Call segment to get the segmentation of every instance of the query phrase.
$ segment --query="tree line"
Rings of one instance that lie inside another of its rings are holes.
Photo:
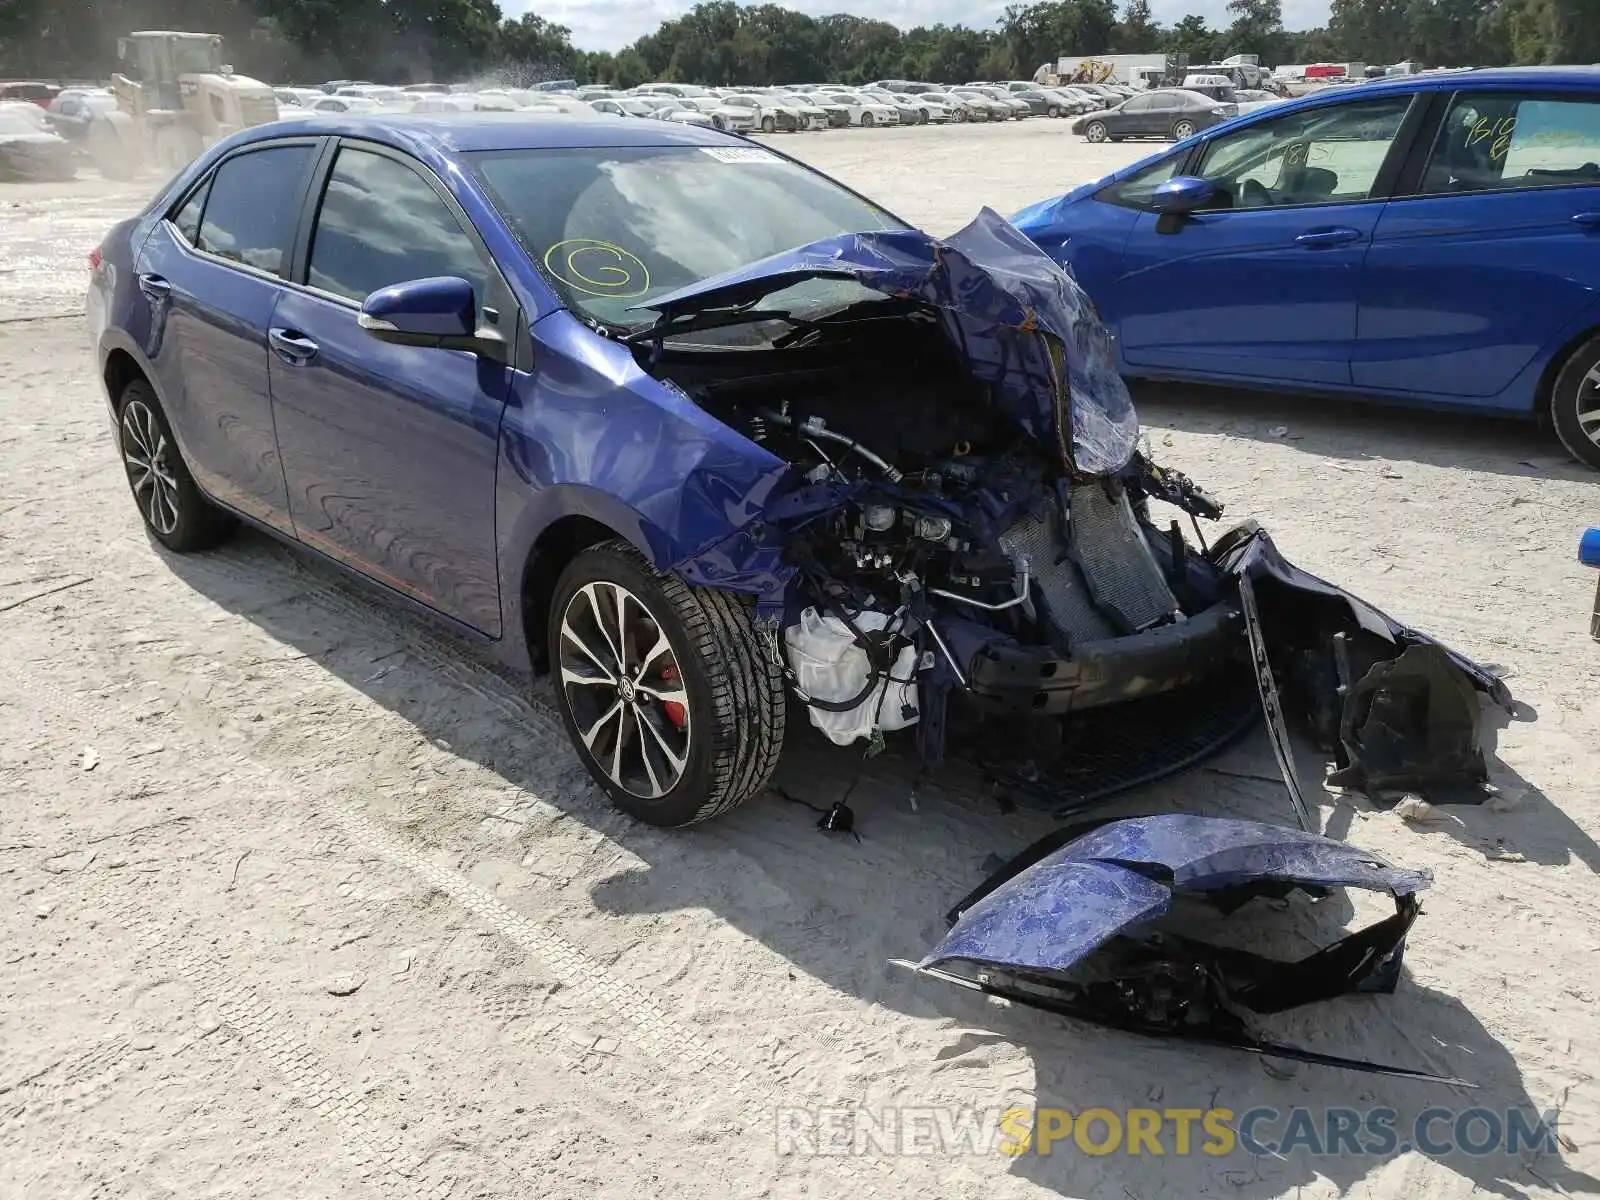
[[[1230,0],[1228,25],[1214,29],[1198,14],[1166,27],[1154,21],[1146,0],[1065,0],[1010,5],[991,29],[938,24],[903,31],[886,22],[845,14],[816,18],[772,4],[742,6],[727,0],[708,0],[616,53],[574,49],[567,28],[532,14],[509,20],[494,0],[8,0],[0,6],[0,75],[102,79],[116,68],[116,38],[135,29],[162,28],[222,34],[237,70],[280,83],[356,77],[380,82],[453,81],[491,75],[517,84],[562,77],[626,87],[653,80],[736,85],[807,81],[862,82],[883,77],[943,81],[1029,77],[1039,65],[1067,54],[1168,52],[1200,64],[1236,53],[1256,53],[1264,64],[1357,60],[1381,65],[1409,58],[1433,65],[1600,62],[1600,22],[1582,14],[1595,0],[1333,0],[1327,27],[1295,32],[1283,28],[1281,0]]]

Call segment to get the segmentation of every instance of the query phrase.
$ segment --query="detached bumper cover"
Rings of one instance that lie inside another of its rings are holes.
[[[1263,1041],[1248,1033],[1242,1014],[1276,1012],[1352,992],[1393,992],[1398,979],[1406,934],[1421,909],[1415,897],[1432,882],[1427,874],[1395,867],[1368,851],[1308,832],[1240,820],[1169,814],[1104,823],[1074,838],[1068,830],[1030,846],[957,906],[948,935],[921,962],[898,964],[963,987],[1130,1032],[1193,1040],[1354,1069],[1434,1079],[1430,1072],[1310,1052]],[[1319,896],[1342,886],[1386,893],[1395,899],[1395,915],[1290,963],[1199,941],[1159,927],[1183,895],[1231,915],[1259,897],[1282,897],[1297,889]]]

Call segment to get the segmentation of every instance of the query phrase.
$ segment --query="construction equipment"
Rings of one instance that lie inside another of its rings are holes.
[[[118,100],[118,110],[104,115],[90,131],[89,150],[104,174],[113,179],[131,179],[141,163],[151,162],[168,171],[180,169],[212,143],[238,130],[278,120],[277,100],[268,84],[237,74],[223,62],[223,38],[213,34],[141,30],[118,40],[118,54],[123,70],[112,77],[112,88]]]

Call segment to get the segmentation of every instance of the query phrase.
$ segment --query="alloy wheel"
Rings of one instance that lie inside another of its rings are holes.
[[[177,527],[179,519],[178,486],[168,458],[170,447],[156,420],[154,413],[144,402],[134,399],[124,405],[121,417],[121,440],[126,468],[136,500],[151,527],[162,535],[171,535]]]
[[[1089,125],[1085,131],[1086,139],[1092,143],[1104,142],[1107,137],[1107,130],[1105,124],[1098,122],[1094,122]]]
[[[1174,126],[1173,133],[1173,137],[1175,141],[1181,141],[1186,139],[1193,135],[1194,131],[1193,125],[1186,121],[1180,121]]]
[[[658,799],[673,790],[687,769],[692,743],[690,704],[677,658],[659,622],[639,596],[613,581],[589,582],[573,594],[561,619],[559,654],[559,677],[577,733],[592,759],[615,785],[642,799]]]
[[[1577,423],[1581,431],[1596,447],[1600,447],[1600,362],[1588,371],[1579,383],[1574,405]]]

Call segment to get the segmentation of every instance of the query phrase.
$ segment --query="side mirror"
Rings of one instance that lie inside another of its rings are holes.
[[[1209,204],[1217,196],[1217,188],[1211,181],[1191,176],[1177,176],[1157,186],[1150,195],[1149,204],[1159,214],[1176,216],[1187,215]]]
[[[476,324],[477,304],[471,283],[459,277],[430,277],[392,285],[371,293],[364,302],[358,321],[361,328],[377,339],[391,344],[493,353],[493,347],[504,347],[503,338],[494,330],[479,330]]]

